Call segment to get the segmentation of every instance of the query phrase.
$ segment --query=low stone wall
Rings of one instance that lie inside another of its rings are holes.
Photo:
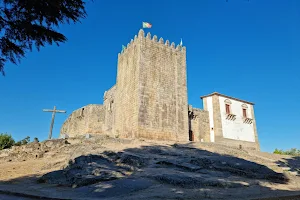
[[[102,134],[103,132],[103,126],[105,119],[105,111],[103,105],[91,104],[89,105],[88,105],[78,109],[71,113],[71,114],[68,118],[64,123],[61,129],[60,134],[66,134],[71,137],[77,136],[79,135],[83,135],[87,133],[98,134]]]
[[[208,111],[203,110],[196,108],[192,108],[193,116],[193,117],[190,122],[191,124],[191,129],[194,135],[194,141],[197,141],[210,142],[210,133],[209,126],[210,128],[209,121],[209,115]]]
[[[219,138],[219,139],[215,141],[216,142],[214,143],[221,144],[231,147],[240,148],[244,149],[255,150],[260,151],[259,145],[258,144],[254,142],[250,142],[246,141],[236,140],[224,138]]]

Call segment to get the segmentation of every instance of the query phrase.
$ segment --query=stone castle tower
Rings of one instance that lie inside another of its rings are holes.
[[[195,108],[188,104],[187,91],[186,48],[179,45],[175,47],[174,43],[170,44],[168,40],[159,39],[154,35],[152,38],[149,32],[145,37],[144,31],[140,30],[123,51],[118,54],[118,66],[116,84],[104,93],[103,101],[103,105],[95,104],[91,104],[74,111],[64,123],[61,129],[61,135],[77,136],[87,134],[106,134],[114,137],[129,138],[140,138],[157,140],[180,141],[186,142],[190,141],[201,142],[214,142],[237,147],[243,146],[244,147],[259,150],[259,143],[256,128],[254,113],[253,103],[218,93],[215,93],[201,97],[203,99],[204,109]]]
[[[116,87],[118,91],[115,97],[115,135],[121,135],[125,137],[135,137],[152,139],[173,140],[177,140],[188,141],[188,114],[186,66],[186,51],[185,47],[177,46],[176,48],[174,42],[170,45],[168,39],[165,43],[161,37],[158,42],[157,36],[151,37],[149,32],[145,38],[144,30],[140,30],[124,51],[118,55],[118,66]]]

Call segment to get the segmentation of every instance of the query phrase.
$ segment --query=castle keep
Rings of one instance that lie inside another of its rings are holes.
[[[175,47],[174,43],[170,44],[168,40],[159,39],[155,36],[151,37],[150,32],[145,36],[144,30],[140,30],[138,34],[134,38],[127,46],[125,50],[118,54],[118,64],[116,84],[110,89],[104,93],[103,105],[87,105],[73,112],[64,123],[61,129],[61,134],[66,134],[70,136],[83,135],[87,133],[94,134],[107,134],[115,137],[130,138],[141,138],[157,140],[190,141],[213,142],[217,142],[229,145],[240,146],[259,150],[259,145],[257,137],[256,127],[252,103],[241,100],[216,93],[202,97],[204,104],[203,110],[188,105],[187,90],[186,61],[186,48],[179,45]]]

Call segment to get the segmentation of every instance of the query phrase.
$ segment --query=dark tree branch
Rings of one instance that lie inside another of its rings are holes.
[[[67,38],[62,34],[54,30],[54,27],[59,27],[59,25],[72,22],[76,23],[86,17],[85,4],[84,0],[2,0],[2,3],[0,7],[0,48],[1,52],[0,57],[0,72],[5,76],[4,69],[5,63],[9,61],[17,65],[25,55],[27,51],[32,51],[33,44],[38,50],[48,44],[51,45],[54,43],[58,45],[67,41]]]

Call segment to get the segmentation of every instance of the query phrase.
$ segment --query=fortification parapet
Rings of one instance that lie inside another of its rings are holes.
[[[146,37],[149,39],[151,39],[151,34],[152,33],[148,32]]]
[[[142,29],[140,29],[138,35],[139,38],[144,38],[144,30]]]
[[[156,42],[158,41],[158,39],[157,35],[154,35],[152,40]]]
[[[165,45],[167,46],[171,45],[170,44],[169,40],[166,40]]]
[[[154,35],[152,38],[150,32],[148,32],[145,37],[145,33],[143,29],[140,29],[137,36],[136,34],[134,37],[134,39],[131,39],[130,43],[128,43],[126,47],[122,51],[122,52],[118,54],[119,57],[127,52],[129,48],[133,45],[138,43],[142,44],[151,45],[159,45],[161,44],[165,46],[166,48],[166,50],[176,51],[177,52],[181,52],[185,53],[186,49],[187,48],[178,44],[177,47],[173,41],[170,46],[170,40],[166,40],[164,43],[164,40],[161,36],[159,40],[158,39],[157,35]]]

